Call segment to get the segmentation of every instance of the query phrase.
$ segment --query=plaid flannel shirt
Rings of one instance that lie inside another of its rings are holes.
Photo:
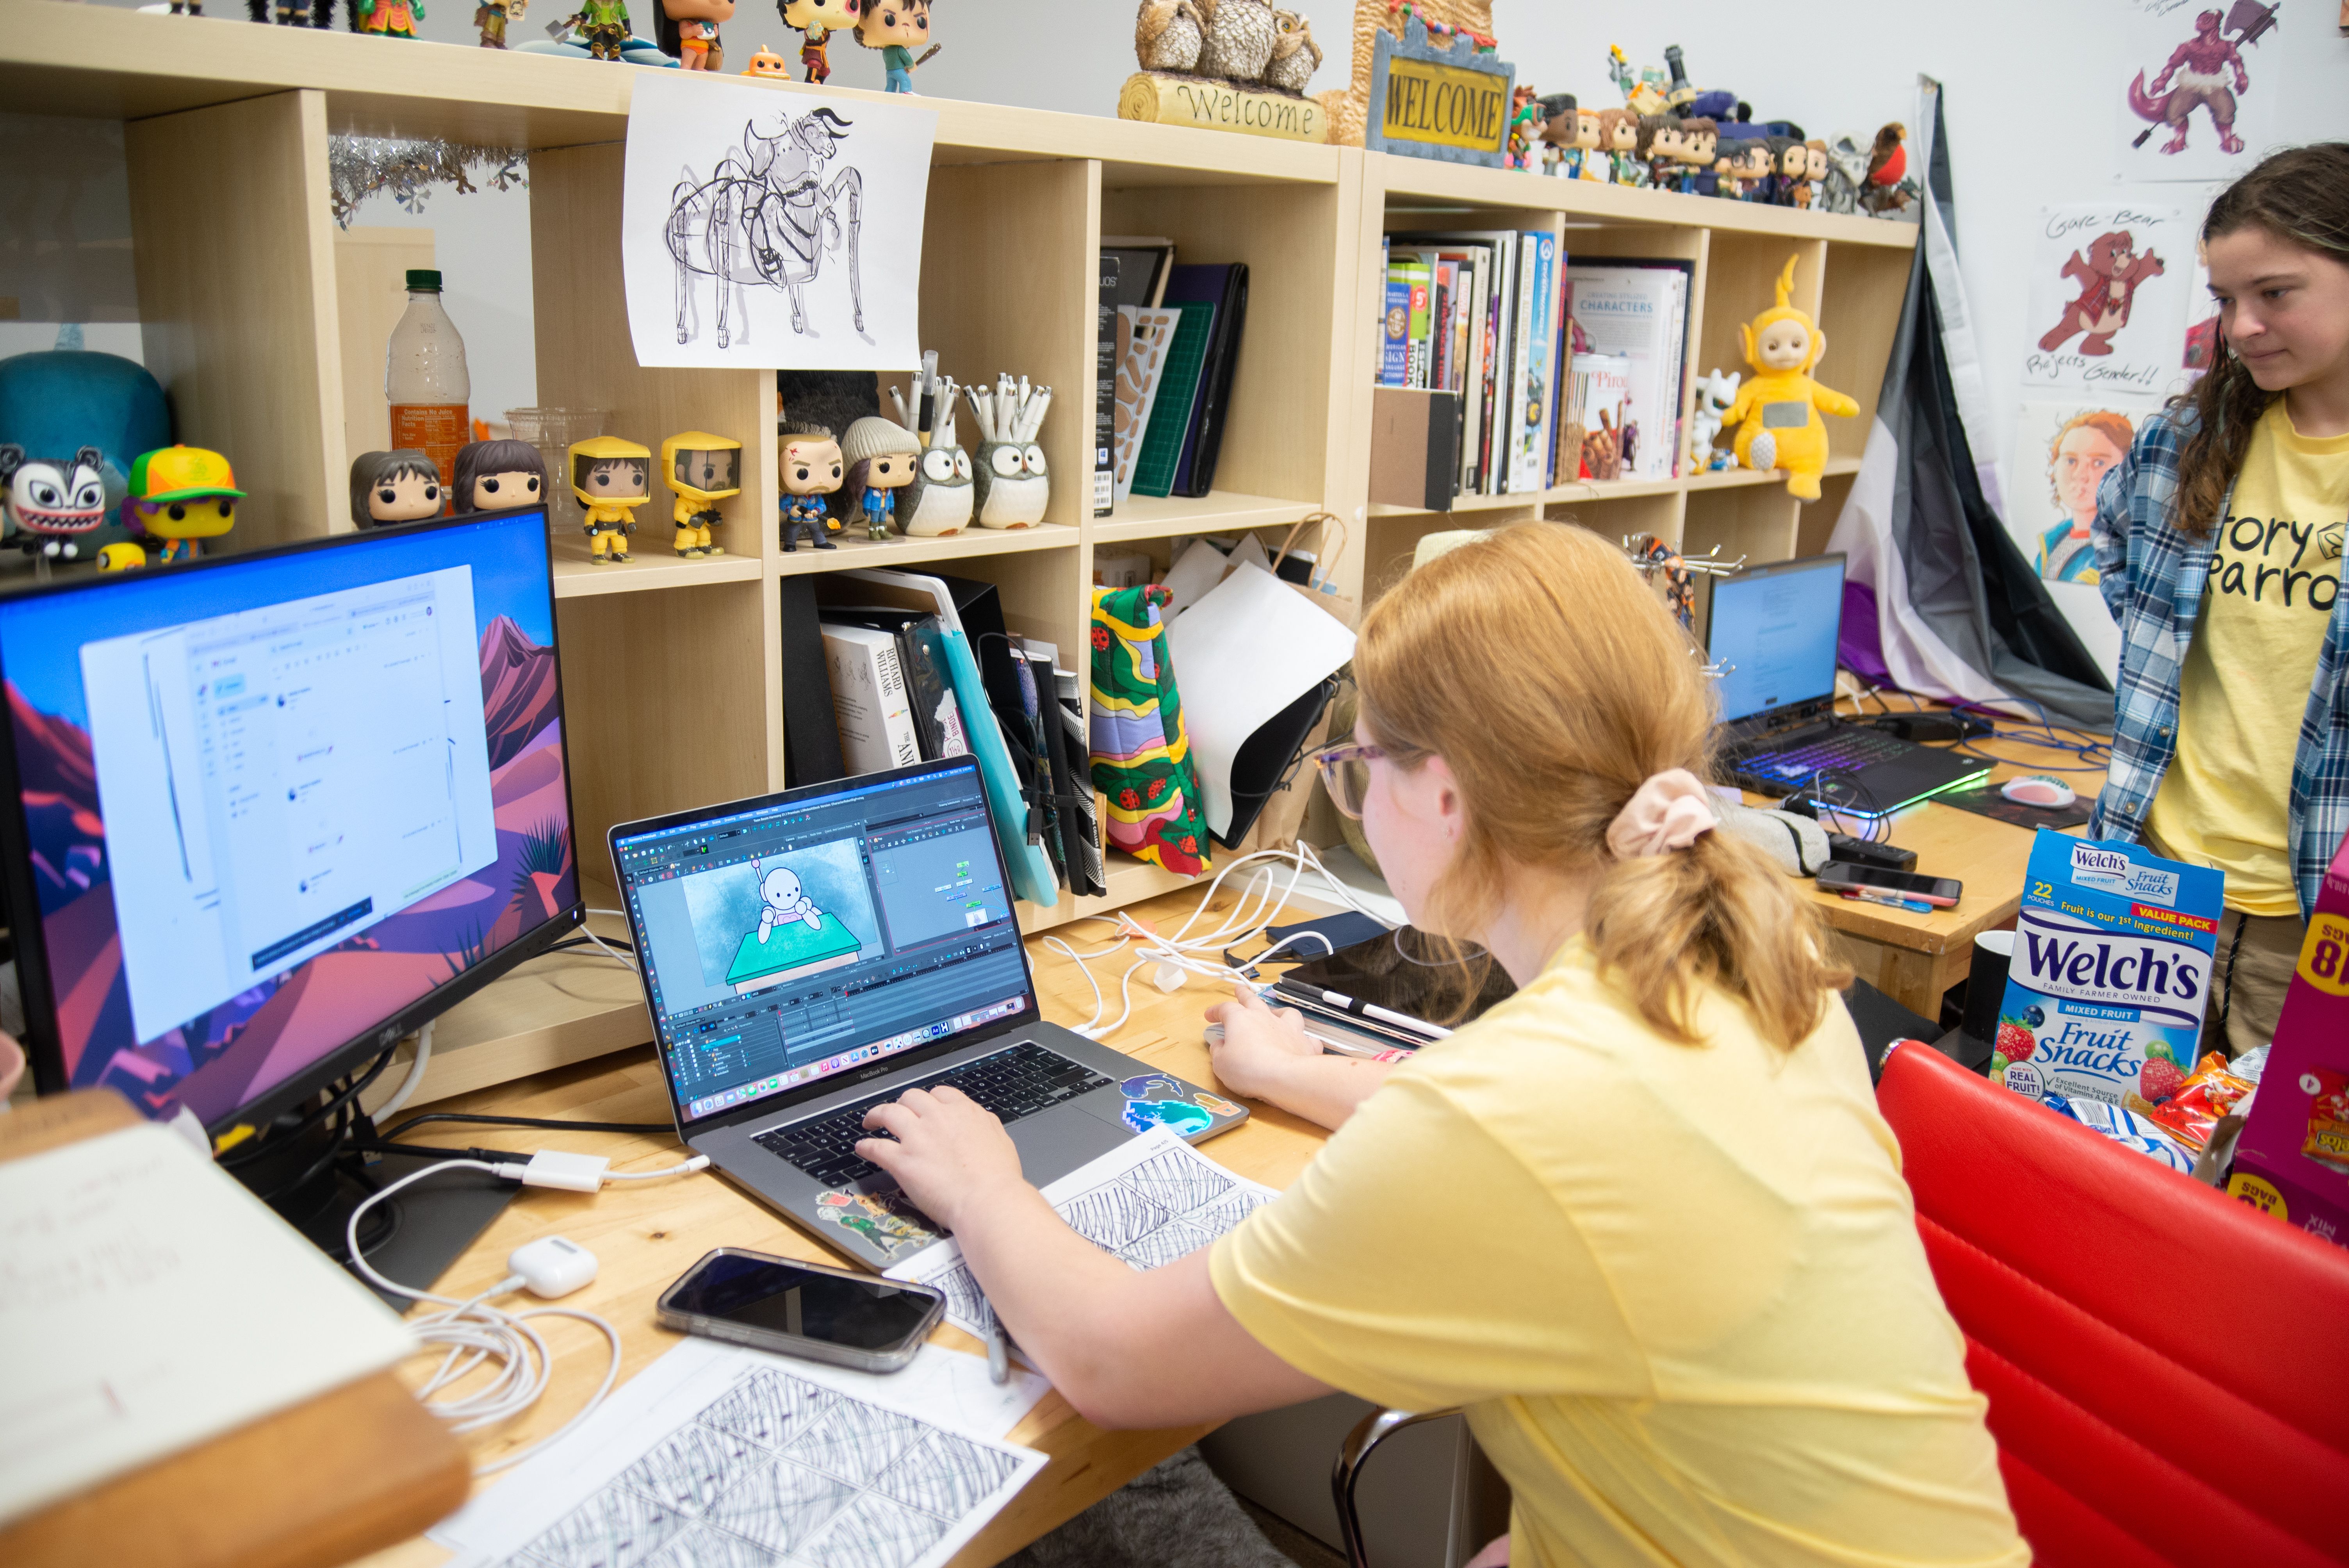
[[[2123,646],[2116,694],[2112,766],[2088,830],[2092,837],[2137,841],[2177,747],[2181,670],[2199,617],[2214,552],[2211,539],[2196,539],[2173,526],[2181,450],[2195,427],[2192,412],[2167,407],[2146,418],[2127,457],[2103,481],[2092,536],[2103,596],[2122,630]],[[2314,904],[2324,872],[2349,829],[2349,601],[2337,596],[2302,717],[2290,789],[2287,844],[2304,919]],[[2219,515],[2230,515],[2231,487]]]

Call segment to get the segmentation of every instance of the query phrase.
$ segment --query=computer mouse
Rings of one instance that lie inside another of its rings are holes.
[[[2001,793],[2008,800],[2041,809],[2060,810],[2074,803],[2075,797],[2074,789],[2063,780],[2043,776],[2023,776],[2008,780],[2002,788]]]

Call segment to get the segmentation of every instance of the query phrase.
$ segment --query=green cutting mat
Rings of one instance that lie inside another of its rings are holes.
[[[762,944],[755,929],[744,935],[725,983],[732,985],[775,973],[856,954],[862,944],[834,916],[824,914],[822,931],[812,930],[796,919],[773,926]]]
[[[1205,303],[1177,306],[1180,314],[1131,487],[1132,494],[1154,497],[1170,496],[1195,397],[1200,395],[1205,355],[1209,343],[1216,305]]]

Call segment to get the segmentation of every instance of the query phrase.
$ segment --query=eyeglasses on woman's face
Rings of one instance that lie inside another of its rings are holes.
[[[1378,745],[1349,742],[1327,747],[1313,754],[1314,764],[1333,803],[1348,818],[1361,820],[1370,783],[1370,763],[1387,755]]]

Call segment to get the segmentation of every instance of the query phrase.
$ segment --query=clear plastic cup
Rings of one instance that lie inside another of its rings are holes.
[[[584,525],[584,511],[574,495],[569,478],[568,449],[572,444],[605,434],[610,410],[551,407],[523,407],[504,411],[515,438],[528,442],[538,451],[546,469],[549,525],[560,536],[575,535]]]

